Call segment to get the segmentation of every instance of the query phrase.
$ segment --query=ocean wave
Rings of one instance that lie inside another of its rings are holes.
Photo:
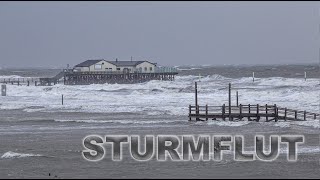
[[[224,121],[212,120],[214,121],[200,122],[200,121],[196,123],[200,124],[204,124],[203,123],[207,125],[223,126],[227,126],[234,127],[243,126],[251,123],[253,122],[247,121]]]
[[[85,123],[111,123],[128,124],[160,124],[167,123],[165,124],[172,123],[176,123],[176,121],[168,120],[141,120],[143,121],[135,120],[80,120],[62,119],[56,119],[53,121],[58,122],[68,122]]]
[[[186,116],[188,113],[188,106],[194,103],[194,81],[198,81],[200,77],[193,75],[186,76],[177,76],[175,81],[165,81],[153,80],[148,82],[135,84],[94,84],[88,85],[66,86],[62,84],[58,84],[50,87],[36,86],[25,86],[7,85],[7,96],[0,96],[1,103],[0,109],[23,109],[27,112],[76,112],[109,113],[143,113],[147,115],[169,115]],[[228,83],[231,82],[232,86],[232,100],[235,104],[235,91],[239,90],[239,103],[244,104],[276,104],[282,107],[313,112],[319,110],[319,79],[309,79],[307,80],[295,78],[259,78],[253,83],[251,78],[246,77],[233,79],[216,74],[203,77],[198,84],[198,95],[199,105],[219,106],[228,102]],[[318,127],[317,125],[301,123],[304,126]],[[61,105],[61,95],[64,94],[64,105]],[[30,108],[33,106],[39,106],[35,108]]]
[[[33,157],[39,157],[44,155],[38,154],[30,154],[18,153],[10,151],[9,151],[5,153],[1,156],[1,159],[7,159],[18,158]]]

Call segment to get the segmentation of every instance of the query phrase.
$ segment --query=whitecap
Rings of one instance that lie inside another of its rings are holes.
[[[30,157],[38,157],[43,155],[37,154],[30,154],[18,153],[10,151],[9,151],[5,153],[0,157],[3,159],[19,158]]]

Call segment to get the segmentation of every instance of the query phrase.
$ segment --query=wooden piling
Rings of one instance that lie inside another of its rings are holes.
[[[297,111],[295,111],[295,120],[297,120]]]
[[[6,85],[2,84],[1,87],[1,96],[6,96],[6,94],[7,90]]]
[[[268,121],[268,107],[267,103],[265,108],[266,114],[266,121]]]
[[[225,104],[223,104],[222,109],[222,117],[224,121],[225,119]]]
[[[252,77],[253,79],[253,83],[254,81],[254,77],[255,79],[254,75],[254,71]]]
[[[196,106],[197,116],[196,121],[200,121],[199,114],[199,105]]]
[[[238,95],[238,91],[236,91],[236,102],[238,108],[239,106]]]
[[[189,121],[191,121],[191,105],[189,105]]]
[[[35,86],[37,86],[37,81],[35,81]]]
[[[62,93],[62,105],[64,105],[64,97]]]
[[[314,119],[316,119],[316,114],[314,114]]]
[[[251,109],[250,104],[248,105],[249,111],[249,115],[251,113]]]
[[[305,76],[304,74],[305,82],[307,78],[307,76],[306,71],[305,73],[304,71]]]
[[[197,82],[195,82],[195,99],[196,113],[197,117],[196,120],[199,120],[198,116],[199,114],[198,99],[197,84]]]
[[[284,120],[286,121],[287,119],[287,108],[285,108]]]
[[[306,120],[306,111],[304,111],[304,120]]]
[[[242,104],[240,104],[239,109],[240,112],[238,113],[240,113],[239,118],[241,121],[242,117]]]
[[[231,115],[231,83],[229,83],[229,113],[228,111],[229,115],[229,120],[230,122],[232,118]]]
[[[199,105],[198,104],[197,91],[197,82],[195,82],[195,106]]]
[[[206,103],[206,121],[208,121],[208,105]]]
[[[27,86],[31,85],[30,84],[29,79],[27,82]]]

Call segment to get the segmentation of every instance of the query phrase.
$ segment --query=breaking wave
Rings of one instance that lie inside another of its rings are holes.
[[[56,119],[53,121],[58,122],[67,122],[84,123],[111,123],[128,124],[156,124],[171,123],[175,123],[178,121],[164,120],[145,120],[141,121],[137,120],[76,120],[60,119]]]
[[[1,156],[1,159],[7,159],[18,158],[33,157],[39,157],[44,155],[36,154],[30,154],[18,153],[10,151],[9,151],[5,153]]]

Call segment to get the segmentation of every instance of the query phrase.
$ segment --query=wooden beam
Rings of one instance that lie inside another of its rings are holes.
[[[231,83],[229,83],[229,113],[228,111],[229,115],[229,120],[230,122],[232,118],[231,115]]]

